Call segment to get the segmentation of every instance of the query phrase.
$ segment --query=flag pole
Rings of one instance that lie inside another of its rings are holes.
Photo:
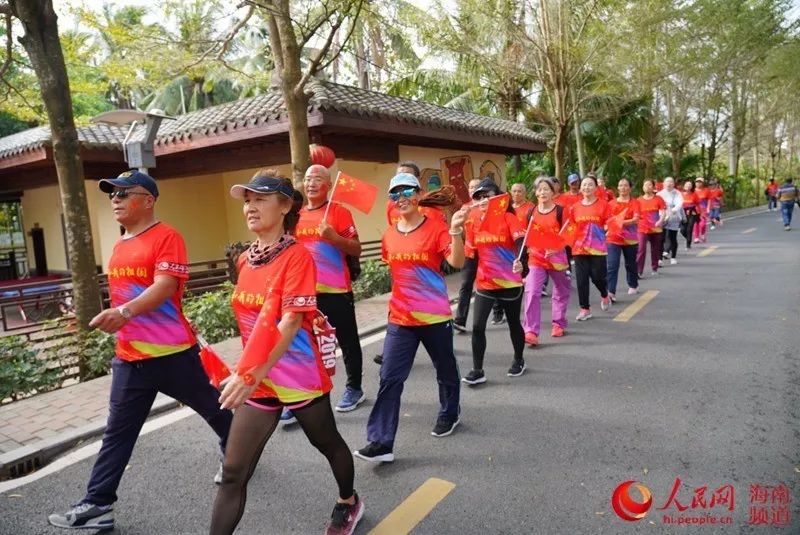
[[[332,201],[336,186],[338,183],[339,178],[341,174],[341,171],[338,171],[329,196],[329,202],[327,203],[325,211],[322,220],[327,223],[327,217],[329,210],[330,206],[333,201]]]
[[[530,231],[533,220],[533,212],[531,212],[531,216],[528,223],[521,248],[516,259],[517,261],[521,261],[522,255],[525,248],[525,245],[527,242],[528,235]]]

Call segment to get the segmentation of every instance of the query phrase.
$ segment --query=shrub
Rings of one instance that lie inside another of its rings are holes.
[[[191,298],[186,301],[183,308],[185,316],[205,339],[209,343],[213,344],[239,335],[239,329],[231,305],[231,299],[233,287],[232,283],[226,282],[220,290],[211,291]]]
[[[83,375],[80,380],[85,381],[108,374],[111,367],[111,361],[115,353],[116,338],[115,335],[106,333],[99,330],[93,330],[88,332],[75,335],[81,355]]]
[[[60,387],[62,374],[61,367],[48,368],[46,359],[40,357],[39,352],[24,336],[15,335],[0,338],[0,399],[10,398],[16,400],[35,392],[41,392],[50,390]]]
[[[391,279],[388,266],[378,260],[369,260],[362,265],[362,271],[358,280],[353,283],[354,300],[360,300],[386,293],[391,291]]]

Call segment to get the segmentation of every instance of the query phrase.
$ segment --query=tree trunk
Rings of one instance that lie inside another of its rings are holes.
[[[74,122],[69,82],[58,33],[57,18],[50,0],[38,0],[20,1],[12,0],[11,7],[25,30],[25,35],[19,39],[26,51],[38,79],[52,134],[54,158],[66,228],[67,247],[74,293],[75,311],[78,327],[82,331],[87,330],[89,321],[102,309],[96,275],[93,241],[84,181],[84,174],[79,152],[79,142]],[[80,374],[84,376],[85,368],[81,354],[80,363]]]
[[[568,125],[562,124],[555,124],[555,136],[553,148],[553,159],[555,170],[555,175],[562,184],[565,185],[565,163],[565,151],[568,139]],[[566,187],[561,188],[566,192]]]
[[[673,145],[670,150],[672,161],[672,176],[676,181],[680,177],[681,169],[681,162],[683,155],[683,147]]]
[[[580,176],[583,178],[586,174],[586,169],[584,147],[582,136],[580,130],[580,122],[577,110],[574,115],[574,133],[576,144],[576,149],[578,160]]]

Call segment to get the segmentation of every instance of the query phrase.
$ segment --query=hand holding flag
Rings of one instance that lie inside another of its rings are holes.
[[[578,230],[577,224],[569,219],[567,219],[559,233],[559,235],[563,240],[566,246],[573,247],[577,238]]]
[[[497,235],[502,234],[502,229],[506,226],[505,217],[510,201],[510,196],[507,192],[500,195],[496,195],[488,199],[488,207],[483,217],[478,226],[478,230]]]

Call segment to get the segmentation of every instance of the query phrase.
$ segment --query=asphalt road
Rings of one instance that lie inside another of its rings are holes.
[[[624,281],[620,285],[620,302],[609,314],[599,311],[599,298],[594,290],[595,319],[579,324],[571,321],[566,338],[555,341],[545,334],[539,348],[525,350],[529,369],[521,379],[505,377],[512,354],[505,326],[490,327],[486,385],[462,390],[462,423],[452,437],[437,439],[429,435],[436,417],[437,395],[432,365],[422,350],[406,387],[394,464],[377,466],[356,460],[356,487],[368,508],[357,533],[366,534],[429,478],[441,478],[456,486],[416,527],[414,534],[647,533],[796,533],[800,532],[800,389],[800,280],[800,230],[784,233],[775,212],[730,220],[722,230],[712,231],[710,243],[719,247],[705,257],[696,256],[704,247],[679,251],[679,265],[666,267],[658,278],[642,280],[642,289],[660,293],[627,323],[611,319],[638,296],[624,296]],[[123,480],[116,509],[118,534],[197,534],[207,530],[214,496],[214,438],[200,418],[195,415],[141,437]],[[309,446],[300,429],[278,430],[268,445],[250,485],[247,507],[238,534],[320,534],[332,509],[336,489],[324,458]],[[0,534],[59,533],[47,525],[46,514],[64,508],[82,496],[93,457],[0,496]],[[791,491],[789,526],[751,526],[751,484],[776,486],[782,483]],[[614,487],[626,480],[637,480],[652,491],[653,505],[643,520],[627,523],[613,512],[610,501]],[[353,450],[363,446],[370,402],[355,412],[337,416],[341,432]],[[677,526],[664,523],[664,516],[731,517],[731,525]],[[365,387],[370,398],[376,392],[378,367],[370,361],[382,342],[365,347]],[[710,504],[715,488],[733,485],[735,509]],[[461,372],[470,370],[469,335],[455,336]],[[683,482],[676,499],[688,509],[680,514],[674,504],[661,511],[678,476]],[[694,489],[705,486],[705,506],[691,507]],[[569,318],[577,313],[577,298],[573,295]],[[341,391],[343,377],[338,376],[334,397]]]

